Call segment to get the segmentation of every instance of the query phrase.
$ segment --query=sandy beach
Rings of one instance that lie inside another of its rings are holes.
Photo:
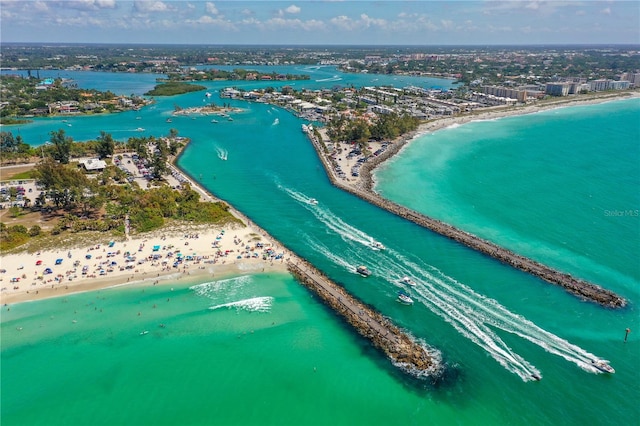
[[[618,93],[605,93],[592,96],[568,97],[541,103],[522,106],[481,108],[471,113],[449,116],[434,119],[422,124],[414,131],[399,137],[390,143],[384,152],[380,155],[369,159],[359,170],[359,176],[355,177],[351,173],[352,167],[356,164],[357,158],[349,159],[347,155],[349,149],[347,144],[338,144],[342,152],[331,155],[331,162],[338,165],[346,174],[346,178],[340,178],[332,167],[326,167],[333,175],[334,181],[342,185],[347,185],[357,189],[372,191],[375,185],[373,177],[373,172],[376,167],[396,154],[405,146],[423,135],[455,125],[459,125],[475,121],[492,120],[506,117],[530,114],[548,110],[573,106],[586,105],[640,97],[640,91]],[[369,154],[373,153],[382,148],[384,143],[390,141],[369,141]],[[331,142],[322,128],[320,132],[325,145]],[[324,161],[330,161],[321,149],[317,149],[318,153],[325,156]]]
[[[217,228],[208,225],[180,229],[162,230],[136,236],[127,240],[115,241],[106,239],[87,246],[51,251],[3,255],[0,264],[0,300],[3,305],[64,295],[77,292],[94,290],[121,285],[157,285],[188,277],[191,281],[203,277],[216,277],[266,271],[286,271],[285,258],[289,258],[289,254],[262,231],[254,226]]]

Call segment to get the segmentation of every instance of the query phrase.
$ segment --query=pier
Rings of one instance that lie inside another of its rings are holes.
[[[437,374],[440,368],[438,364],[422,345],[412,339],[379,313],[356,299],[310,264],[298,258],[297,262],[287,261],[287,267],[290,273],[301,283],[317,295],[333,310],[349,323],[358,333],[372,342],[375,347],[383,351],[393,364],[410,374],[418,377],[422,377]]]
[[[407,137],[390,145],[386,152],[369,162],[365,162],[360,171],[360,176],[358,184],[351,184],[338,178],[335,173],[330,160],[325,153],[326,149],[323,141],[319,141],[315,134],[307,133],[319,157],[332,184],[366,201],[403,218],[504,263],[552,284],[560,286],[570,293],[584,300],[592,301],[609,308],[620,308],[626,306],[626,300],[622,297],[611,291],[594,284],[559,271],[536,261],[515,253],[496,244],[448,224],[415,211],[383,198],[373,191],[372,186],[371,172],[379,164],[397,153],[412,137]]]

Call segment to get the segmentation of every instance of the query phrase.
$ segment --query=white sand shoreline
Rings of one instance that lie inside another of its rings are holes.
[[[6,271],[0,274],[0,304],[9,304],[121,286],[160,285],[185,279],[194,280],[259,272],[286,271],[285,260],[291,256],[285,249],[255,226],[216,227],[203,225],[190,228],[187,234],[174,230],[164,229],[136,236],[126,241],[114,242],[106,241],[95,244],[61,250],[52,250],[35,253],[19,253],[2,256],[0,267]]]

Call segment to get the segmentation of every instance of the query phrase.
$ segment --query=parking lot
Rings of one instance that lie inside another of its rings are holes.
[[[26,179],[24,180],[15,180],[0,182],[0,210],[14,206],[23,207],[26,199],[30,200],[31,206],[40,195],[41,191],[37,186],[34,179]]]

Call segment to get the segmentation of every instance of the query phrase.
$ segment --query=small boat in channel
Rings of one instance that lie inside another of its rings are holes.
[[[372,274],[371,273],[366,266],[358,266],[355,271],[363,277],[367,277]]]
[[[594,367],[603,372],[612,374],[615,373],[615,369],[608,364],[608,361],[599,359],[595,359],[597,360],[592,360],[591,363]]]
[[[415,286],[416,284],[410,277],[406,276],[405,276],[399,280],[403,284],[405,284],[411,286]]]
[[[398,301],[406,305],[412,305],[414,302],[412,298],[406,293],[401,291],[401,292],[398,293]]]
[[[308,203],[312,205],[317,205],[318,203],[318,201],[314,198],[310,198],[312,199],[309,199]]]
[[[369,247],[376,251],[383,250],[386,248],[383,244],[377,241],[373,240],[369,243]]]

